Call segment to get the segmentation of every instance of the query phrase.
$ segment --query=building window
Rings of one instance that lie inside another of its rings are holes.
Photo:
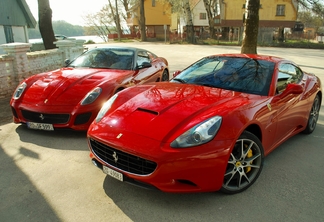
[[[285,5],[277,5],[276,14],[276,16],[284,16],[285,14]]]
[[[201,21],[202,20],[206,20],[207,16],[206,18],[206,13],[200,13],[199,17]]]
[[[156,4],[155,0],[152,0],[152,7],[155,7],[156,5]]]

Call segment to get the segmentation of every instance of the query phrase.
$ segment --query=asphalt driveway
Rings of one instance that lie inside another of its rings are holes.
[[[196,221],[241,221],[245,222],[258,221],[286,221],[290,222],[303,221],[323,221],[324,213],[324,147],[324,106],[322,105],[318,126],[312,135],[298,135],[283,144],[265,159],[265,165],[259,178],[254,185],[244,192],[236,195],[225,195],[219,192],[191,194],[171,194],[139,188],[129,184],[120,182],[103,174],[100,170],[93,166],[90,160],[85,132],[63,131],[49,132],[30,130],[25,127],[12,123],[8,99],[0,100],[0,222],[23,221],[106,221],[113,222],[136,221],[141,222],[150,221],[175,221],[179,222]],[[145,48],[169,60],[171,72],[182,69],[204,56],[221,53],[240,53],[240,47],[185,45],[172,45],[161,43],[117,43]],[[293,60],[304,69],[318,75],[324,84],[324,77],[323,50],[267,48],[259,48],[257,53],[280,56]]]

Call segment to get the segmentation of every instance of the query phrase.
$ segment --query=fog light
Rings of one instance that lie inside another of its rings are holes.
[[[94,160],[92,160],[92,163],[97,167],[98,167],[97,162]]]

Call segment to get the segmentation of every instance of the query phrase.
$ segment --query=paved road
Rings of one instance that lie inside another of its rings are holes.
[[[308,136],[298,135],[285,143],[267,157],[263,171],[255,184],[245,192],[235,195],[224,195],[218,192],[193,194],[171,194],[142,189],[125,183],[121,183],[105,175],[91,164],[88,154],[88,150],[85,133],[66,131],[45,132],[29,130],[22,126],[13,124],[8,118],[0,124],[0,221],[6,222],[17,221],[104,221],[115,222],[134,221],[138,222],[153,221],[226,221],[289,221],[323,221],[324,213],[324,147],[324,107],[322,106],[319,123],[314,133]],[[165,57],[169,60],[171,71],[182,69],[203,56],[218,53],[240,53],[240,47],[154,44],[150,43],[122,43],[149,49],[157,54]],[[324,77],[323,50],[290,49],[270,48],[259,48],[257,53],[281,56],[294,60],[303,68],[320,76],[324,84]],[[9,110],[5,103],[0,104],[1,115],[8,116]]]

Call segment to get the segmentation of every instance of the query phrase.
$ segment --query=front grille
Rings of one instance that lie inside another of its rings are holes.
[[[89,113],[85,113],[77,115],[74,123],[75,125],[79,125],[84,124],[88,122],[92,114],[90,111]]]
[[[157,164],[154,162],[126,153],[106,145],[95,140],[91,138],[89,141],[90,141],[90,145],[93,152],[93,153],[103,161],[108,164],[122,170],[133,174],[142,175],[147,175],[152,173],[156,168]]]
[[[21,110],[23,116],[26,120],[34,122],[42,123],[59,124],[63,124],[67,123],[70,117],[70,115],[68,114],[50,114],[34,112],[26,110]]]

